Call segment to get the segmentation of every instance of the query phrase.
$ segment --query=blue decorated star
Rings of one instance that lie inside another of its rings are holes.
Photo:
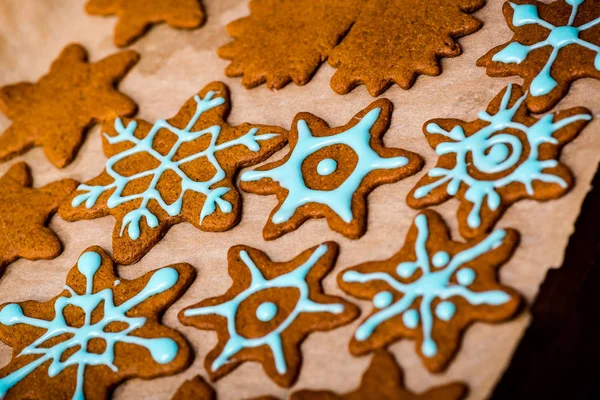
[[[236,246],[229,250],[229,273],[234,283],[225,295],[205,300],[182,311],[179,316],[184,324],[218,331],[219,342],[205,360],[206,369],[213,380],[224,376],[244,361],[253,360],[262,363],[265,371],[278,385],[290,387],[298,376],[300,363],[299,345],[311,331],[329,330],[348,323],[358,316],[358,308],[340,298],[323,294],[320,282],[332,268],[339,248],[331,241],[305,251],[290,262],[274,263],[261,251],[246,246]]]

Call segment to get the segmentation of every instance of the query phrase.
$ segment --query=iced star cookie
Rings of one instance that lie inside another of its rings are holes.
[[[140,56],[134,51],[125,51],[109,56],[95,63],[89,63],[86,51],[81,45],[71,44],[64,48],[58,58],[53,62],[49,72],[36,83],[22,82],[0,88],[0,110],[12,121],[12,125],[0,135],[0,161],[5,161],[25,152],[35,146],[42,146],[48,160],[58,168],[65,167],[73,160],[84,139],[86,131],[95,123],[117,116],[132,116],[137,110],[136,104],[129,98],[115,89],[117,84],[135,64]]]
[[[276,194],[279,203],[270,216],[262,233],[266,240],[272,240],[296,229],[310,218],[325,218],[331,229],[353,239],[359,238],[365,233],[367,217],[366,196],[378,186],[399,181],[418,172],[422,167],[423,161],[417,154],[398,148],[386,148],[381,139],[389,127],[394,105],[387,98],[376,101],[354,116],[349,123],[341,127],[330,128],[325,121],[309,113],[300,113],[294,119],[289,139],[290,152],[282,159],[242,174],[240,184],[242,190],[262,195]]]
[[[564,195],[573,185],[573,178],[568,168],[558,161],[561,148],[576,137],[592,118],[587,109],[580,107],[545,115],[539,119],[530,115],[525,103],[526,96],[520,87],[510,85],[493,99],[486,111],[480,112],[478,120],[469,122],[453,119],[437,119],[426,122],[423,129],[427,140],[439,157],[436,166],[423,176],[407,197],[407,202],[412,208],[420,209],[442,203],[453,197],[459,199],[458,217],[460,232],[466,238],[473,238],[490,230],[500,218],[506,209],[521,199],[550,200]]]
[[[115,259],[121,264],[131,264],[143,257],[164,235],[172,225],[187,221],[202,230],[214,232],[228,230],[237,224],[240,218],[241,198],[233,183],[233,179],[240,168],[256,164],[264,160],[285,145],[287,135],[285,130],[277,127],[249,124],[232,127],[226,121],[230,108],[229,91],[224,84],[216,82],[208,85],[197,95],[187,101],[175,116],[168,120],[158,120],[153,125],[143,120],[115,119],[104,124],[104,150],[108,158],[105,170],[97,177],[79,186],[77,191],[60,207],[59,214],[70,221],[113,215],[116,220],[113,236],[113,248]]]
[[[448,229],[440,215],[427,209],[417,216],[409,230],[404,245],[397,253],[387,260],[369,262],[347,269],[338,275],[338,285],[347,293],[358,298],[372,301],[373,309],[356,330],[349,346],[351,354],[362,355],[374,350],[383,348],[402,338],[416,339],[416,349],[428,369],[433,372],[440,372],[445,368],[459,347],[462,332],[474,321],[497,322],[507,320],[517,312],[521,298],[516,291],[497,283],[497,269],[509,259],[518,244],[518,233],[512,229],[497,230],[486,236],[481,236],[465,243],[451,240]]]
[[[192,357],[191,348],[179,332],[160,324],[160,315],[184,293],[193,280],[196,271],[187,264],[177,264],[155,270],[133,280],[118,279],[112,260],[100,247],[88,247],[68,274],[64,291],[47,302],[28,301],[4,304],[0,308],[0,340],[14,349],[13,356],[9,363],[0,370],[0,397],[7,399],[107,399],[112,391],[119,383],[132,378],[148,379],[178,373],[188,366]]]
[[[460,400],[466,397],[468,387],[464,384],[456,382],[433,388],[421,394],[415,394],[404,387],[402,371],[396,362],[393,355],[382,349],[374,353],[370,365],[363,376],[359,387],[348,393],[340,394],[329,391],[303,390],[293,393],[289,400],[351,400],[374,399],[417,400]]]
[[[510,28],[515,34],[509,43],[495,47],[477,61],[477,65],[487,67],[487,75],[500,77],[518,75],[523,78],[524,88],[527,92],[527,106],[534,112],[540,113],[550,110],[566,95],[572,82],[585,77],[600,79],[600,0],[557,0],[548,4],[533,0],[517,0],[505,3],[503,11]]]
[[[145,33],[154,24],[166,22],[170,27],[192,29],[200,26],[204,21],[204,15],[201,0],[89,0],[85,7],[88,14],[104,16],[117,15],[118,21],[114,33],[114,42],[117,46],[122,47],[129,45]]]
[[[274,382],[283,387],[291,387],[297,378],[301,364],[300,345],[311,332],[331,330],[349,323],[358,316],[358,307],[338,297],[324,294],[320,282],[333,267],[338,253],[338,246],[332,242],[327,242],[303,252],[289,262],[272,262],[264,252],[245,246],[234,246],[228,252],[229,273],[234,283],[224,295],[204,300],[181,311],[179,317],[182,323],[200,329],[217,331],[218,343],[205,359],[205,367],[211,379],[216,380],[228,374],[243,362],[252,361],[261,363],[265,372]]]
[[[6,266],[19,258],[25,258],[30,260],[49,259],[57,257],[62,251],[62,246],[60,241],[50,229],[45,226],[48,222],[50,216],[56,212],[60,203],[74,191],[78,183],[70,179],[65,179],[48,184],[38,189],[32,187],[32,178],[28,165],[22,162],[13,165],[0,179],[0,275]]]

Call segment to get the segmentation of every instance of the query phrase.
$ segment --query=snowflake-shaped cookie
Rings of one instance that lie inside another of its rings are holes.
[[[290,387],[298,376],[300,364],[300,344],[310,332],[334,329],[350,322],[358,316],[357,307],[340,298],[323,294],[320,282],[333,267],[338,251],[337,245],[331,241],[305,251],[291,261],[283,263],[272,262],[262,251],[244,246],[236,246],[230,249],[228,256],[229,264],[229,273],[233,280],[233,285],[224,295],[205,300],[180,312],[180,319],[184,324],[207,330],[217,330],[219,342],[206,358],[205,365],[211,379],[215,380],[229,373],[244,361],[252,360],[262,363],[265,372],[280,386]]]
[[[0,311],[0,340],[14,348],[13,358],[0,372],[0,398],[69,399],[105,399],[118,383],[133,377],[150,378],[176,373],[184,369],[191,360],[191,351],[183,336],[173,329],[160,325],[158,318],[163,311],[183,294],[193,279],[195,270],[185,263],[162,268],[130,281],[117,279],[112,261],[100,247],[91,247],[84,252],[69,273],[64,291],[58,296],[46,302],[28,301],[3,305]]]
[[[396,182],[419,171],[422,166],[422,160],[417,154],[401,149],[384,147],[382,137],[389,127],[393,106],[389,100],[383,99],[374,102],[358,114],[345,126],[330,128],[325,121],[309,113],[300,113],[295,117],[289,139],[291,150],[283,159],[260,167],[241,176],[240,186],[243,190],[262,195],[276,194],[280,203],[273,211],[263,231],[264,239],[272,240],[296,229],[310,218],[326,218],[330,228],[350,238],[357,238],[363,235],[366,229],[366,197],[376,187],[383,184]]]
[[[518,233],[513,230],[499,230],[466,243],[451,241],[447,227],[438,213],[427,210],[418,215],[410,229],[402,249],[388,260],[363,264],[344,271],[338,277],[338,283],[344,291],[359,298],[373,300],[374,311],[359,325],[350,344],[350,351],[357,356],[386,346],[403,337],[417,339],[417,349],[429,371],[438,372],[444,369],[458,347],[462,331],[471,323],[476,320],[495,322],[507,319],[517,311],[520,300],[518,294],[513,290],[496,283],[496,269],[508,260],[518,243]]]
[[[424,131],[429,143],[439,156],[437,164],[417,184],[408,195],[407,202],[411,207],[420,209],[441,203],[456,195],[460,202],[458,216],[460,232],[465,238],[472,238],[490,230],[509,206],[520,199],[527,198],[539,200],[547,200],[559,197],[568,191],[574,182],[567,167],[557,161],[561,147],[575,138],[592,117],[585,108],[575,108],[543,116],[540,120],[531,116],[524,103],[526,95],[519,86],[510,85],[491,102],[486,111],[479,114],[479,120],[468,122],[451,119],[432,120],[424,124]]]
[[[248,124],[232,127],[225,122],[229,109],[229,95],[224,83],[212,83],[187,102],[175,117],[168,120],[159,120],[153,126],[142,120],[114,120],[106,128],[104,150],[109,158],[104,172],[98,177],[81,185],[69,201],[61,206],[60,215],[67,220],[89,219],[111,214],[117,219],[113,236],[113,248],[116,260],[125,265],[138,260],[153,247],[173,224],[186,221],[205,231],[222,231],[230,229],[240,220],[240,199],[232,181],[238,169],[263,161],[285,144],[286,134],[282,128]]]
[[[486,67],[489,76],[503,76],[520,75],[524,80],[524,88],[528,90],[527,105],[533,112],[544,112],[555,106],[567,93],[572,82],[580,78],[589,77],[600,79],[600,0],[558,0],[548,4],[533,0],[517,0],[513,2],[507,2],[504,7],[504,15],[514,35],[510,42],[494,48],[479,60],[477,64]]]

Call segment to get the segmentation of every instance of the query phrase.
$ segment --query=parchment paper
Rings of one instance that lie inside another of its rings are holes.
[[[198,277],[184,297],[167,311],[164,323],[182,331],[193,345],[197,356],[192,366],[180,375],[147,381],[133,380],[121,385],[115,392],[115,399],[169,399],[181,383],[197,374],[206,375],[203,364],[207,352],[216,344],[216,333],[182,326],[176,318],[177,311],[202,299],[223,293],[232,283],[227,273],[226,252],[231,245],[244,244],[264,249],[274,260],[288,260],[305,248],[333,239],[342,245],[337,267],[324,282],[326,292],[344,295],[335,285],[335,275],[344,268],[366,261],[387,258],[399,249],[416,211],[406,206],[405,195],[421,176],[435,164],[436,157],[420,130],[423,123],[433,117],[472,120],[508,82],[520,83],[519,78],[490,78],[474,63],[480,55],[512,37],[501,12],[503,0],[488,0],[488,5],[475,15],[486,24],[480,32],[460,40],[465,54],[457,58],[443,60],[443,74],[438,77],[420,77],[413,89],[406,91],[394,86],[383,95],[396,104],[392,126],[385,138],[386,145],[401,147],[418,153],[426,159],[426,168],[415,176],[395,184],[382,186],[369,196],[368,233],[355,242],[329,230],[324,220],[314,220],[276,241],[264,242],[260,231],[276,202],[275,198],[244,194],[243,218],[239,226],[225,233],[204,233],[187,224],[176,225],[156,247],[137,264],[119,268],[120,275],[130,279],[162,266],[178,262],[189,262],[198,270]],[[172,116],[187,99],[212,80],[224,80],[232,90],[233,110],[229,121],[233,124],[248,122],[279,125],[288,129],[296,112],[307,111],[326,119],[333,127],[344,123],[373,100],[361,86],[345,97],[337,95],[328,87],[333,69],[324,64],[309,84],[303,87],[290,86],[273,93],[263,86],[249,91],[242,87],[239,79],[227,79],[223,73],[227,62],[216,57],[216,49],[229,41],[224,27],[228,22],[248,14],[248,0],[204,0],[209,21],[203,28],[193,31],[172,30],[165,25],[157,26],[131,47],[141,53],[142,59],[121,84],[120,89],[139,104],[139,117],[151,121]],[[111,40],[116,19],[87,16],[83,10],[84,0],[0,0],[0,86],[23,80],[36,81],[68,42],[80,42],[89,50],[92,61],[117,51]],[[519,290],[531,304],[548,269],[561,265],[565,246],[600,158],[600,120],[593,121],[577,139],[566,147],[561,158],[576,176],[576,186],[566,197],[546,203],[523,201],[511,207],[497,227],[514,227],[522,234],[521,244],[512,260],[500,270],[501,281]],[[531,318],[527,309],[513,321],[496,325],[477,323],[467,331],[461,351],[444,374],[431,375],[416,354],[414,341],[404,340],[390,347],[404,370],[407,387],[416,391],[454,380],[463,380],[470,385],[470,400],[487,398],[508,364],[514,350]],[[75,263],[79,254],[89,245],[99,245],[110,251],[113,218],[68,223],[55,216],[50,225],[64,243],[64,253],[54,260],[33,262],[21,259],[10,266],[0,281],[0,303],[32,299],[44,301],[61,292],[67,272]],[[312,334],[302,347],[303,365],[296,388],[324,388],[345,392],[356,386],[371,357],[354,358],[347,350],[348,342],[359,321],[349,326],[329,332]],[[83,181],[98,175],[106,159],[101,149],[100,128],[93,128],[75,161],[62,171],[52,167],[39,147],[10,162],[0,164],[1,175],[17,160],[26,160],[32,168],[36,187],[67,176]],[[221,400],[268,394],[283,396],[289,392],[276,386],[256,363],[246,363],[215,385]],[[579,80],[558,107],[587,106],[597,117],[600,110],[600,81]],[[442,213],[458,239],[455,214],[456,200],[434,208]],[[10,360],[11,348],[0,345],[0,366]],[[7,128],[11,122],[0,114],[0,132]],[[372,307],[366,302],[360,303],[365,313]]]

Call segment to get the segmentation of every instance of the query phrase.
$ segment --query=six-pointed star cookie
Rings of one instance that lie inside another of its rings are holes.
[[[86,6],[86,10],[89,14],[102,16],[117,15],[118,19],[114,34],[114,43],[118,46],[123,47],[130,44],[142,35],[151,25],[163,22],[174,28],[185,28],[189,29],[199,27],[204,21],[204,15],[201,0],[89,0]]]
[[[34,146],[42,146],[46,156],[51,163],[60,168],[64,167],[72,161],[83,141],[86,132],[93,123],[119,115],[133,115],[136,110],[136,104],[126,96],[116,90],[115,86],[135,64],[140,56],[132,51],[127,51],[112,55],[94,63],[88,63],[85,49],[76,43],[67,46],[53,63],[48,74],[44,76],[36,83],[23,82],[0,88],[0,109],[13,123],[0,137],[0,161],[4,161],[24,152]]]
[[[403,337],[417,339],[417,350],[427,368],[433,372],[438,372],[444,369],[459,346],[461,333],[474,321],[496,322],[505,320],[515,314],[521,301],[519,295],[513,290],[497,283],[496,270],[510,258],[518,243],[518,233],[512,229],[497,230],[487,236],[482,236],[466,243],[452,241],[447,227],[440,215],[429,209],[418,215],[409,230],[404,244],[400,251],[385,261],[368,262],[348,269],[338,275],[338,283],[344,291],[358,298],[372,300],[374,309],[355,332],[349,346],[352,354],[359,355],[384,347]]]
[[[225,231],[236,225],[240,217],[241,198],[233,183],[234,176],[240,168],[261,162],[285,145],[287,135],[285,130],[277,127],[248,124],[231,127],[226,121],[230,106],[228,89],[224,84],[216,82],[208,85],[182,107],[176,116],[168,120],[159,120],[153,125],[143,120],[118,119],[105,123],[104,150],[109,159],[102,174],[80,186],[67,202],[62,204],[59,213],[64,219],[73,220],[96,218],[110,214],[116,219],[113,235],[113,248],[115,259],[121,264],[132,264],[144,256],[162,237],[172,225],[186,221],[204,231]]]
[[[587,77],[600,79],[600,0],[558,0],[547,4],[534,0],[517,0],[505,3],[503,10],[507,21],[514,35],[510,42],[496,47],[478,60],[477,65],[486,67],[489,76],[505,76],[520,75],[524,81],[524,88],[528,91],[527,106],[534,112],[544,112],[555,106],[567,93],[572,82],[578,79]]]
[[[436,165],[417,184],[408,195],[407,202],[411,207],[419,209],[442,203],[455,196],[459,200],[458,217],[460,232],[466,238],[472,238],[490,230],[510,205],[522,199],[550,200],[564,195],[573,185],[573,178],[568,168],[557,161],[561,148],[579,134],[591,118],[587,109],[579,107],[543,116],[539,119],[531,116],[525,104],[526,95],[519,86],[510,85],[493,99],[486,111],[480,113],[478,120],[469,122],[453,119],[439,119],[426,122],[423,128],[426,138],[439,157]]]
[[[87,249],[67,276],[65,290],[58,296],[46,302],[27,301],[2,305],[0,311],[0,340],[14,349],[13,358],[0,372],[0,397],[7,399],[33,398],[38,399],[106,399],[117,384],[133,377],[148,379],[180,372],[188,366],[192,357],[190,346],[179,332],[160,324],[159,319],[162,313],[183,294],[194,278],[195,270],[189,264],[176,264],[153,271],[133,280],[118,279],[111,258],[100,248],[95,246]]]
[[[387,98],[376,101],[360,112],[346,126],[330,128],[325,121],[309,113],[300,113],[295,117],[289,139],[291,151],[282,159],[241,175],[240,187],[246,191],[263,195],[275,194],[279,201],[264,228],[263,235],[265,239],[272,240],[296,229],[310,218],[326,218],[330,228],[350,238],[357,239],[365,233],[367,216],[366,196],[379,185],[396,182],[419,171],[424,161],[416,154],[402,149],[384,147],[381,139],[389,127],[393,109],[392,103]]]
[[[459,400],[465,397],[468,388],[465,384],[456,382],[433,388],[421,394],[415,394],[404,387],[402,371],[396,362],[393,355],[386,351],[380,350],[374,353],[370,365],[363,376],[359,387],[348,393],[340,394],[329,391],[303,390],[293,393],[289,400],[351,400],[374,399],[417,400]]]
[[[62,251],[61,243],[51,230],[44,226],[50,217],[58,208],[61,202],[76,189],[77,181],[67,179],[51,183],[39,189],[32,188],[32,179],[28,166],[24,163],[16,163],[0,179],[0,243],[0,275],[8,264],[20,257],[32,260],[56,258]]]
[[[300,367],[300,344],[311,332],[330,330],[346,324],[358,317],[358,307],[338,297],[323,294],[321,280],[332,269],[338,254],[338,246],[330,241],[305,251],[289,262],[273,262],[260,250],[244,246],[234,246],[228,253],[229,273],[234,283],[224,295],[204,300],[181,311],[179,317],[182,323],[201,329],[217,331],[218,345],[206,356],[205,365],[211,379],[216,380],[227,374],[246,361],[260,362],[268,376],[281,386],[290,387],[296,380]]]

